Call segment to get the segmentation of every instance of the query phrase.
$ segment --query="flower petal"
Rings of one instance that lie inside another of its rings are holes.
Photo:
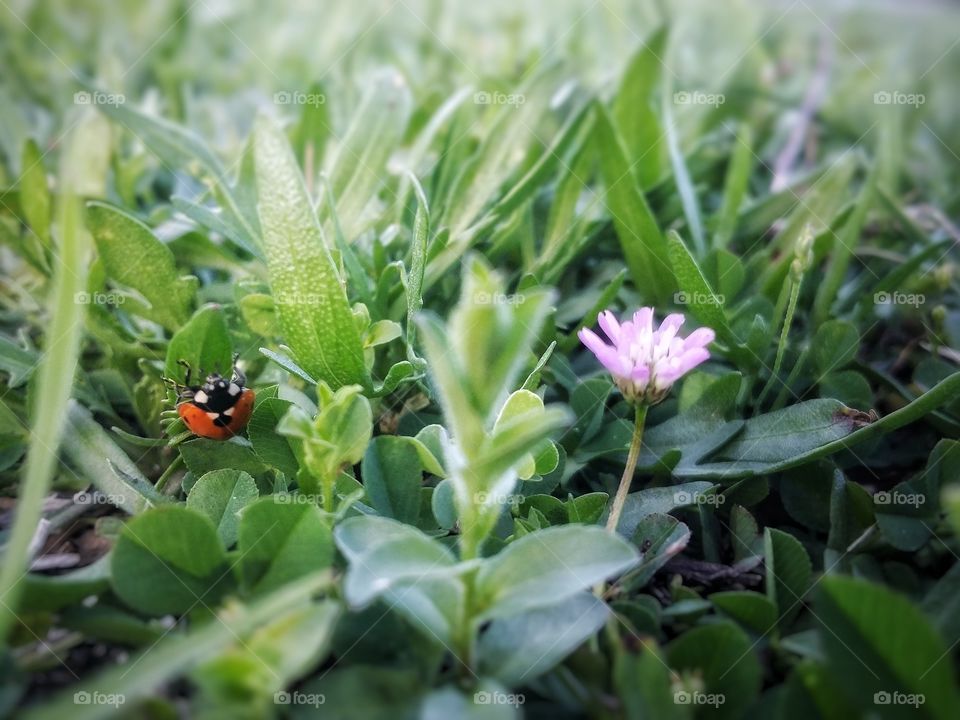
[[[697,347],[705,347],[715,340],[715,333],[712,329],[705,327],[701,327],[691,333],[684,342],[684,349],[687,350]]]
[[[629,366],[624,358],[620,356],[615,348],[603,342],[601,338],[588,328],[584,328],[579,331],[578,336],[583,344],[591,351],[608,371],[620,377],[626,377],[629,372]]]
[[[612,312],[607,309],[598,315],[598,322],[601,328],[613,344],[619,346],[621,334],[621,326]]]
[[[642,307],[635,312],[633,316],[633,324],[635,329],[638,334],[652,334],[653,330],[653,308],[649,307]]]

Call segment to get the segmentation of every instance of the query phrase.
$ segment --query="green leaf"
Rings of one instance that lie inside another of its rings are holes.
[[[29,713],[33,720],[44,720],[69,716],[75,720],[92,720],[113,712],[113,707],[101,704],[78,704],[76,693],[89,695],[107,688],[125,698],[125,702],[132,703],[146,697],[171,681],[188,673],[200,662],[215,657],[250,633],[278,618],[301,609],[319,592],[327,589],[331,581],[325,572],[288,585],[250,605],[235,604],[214,621],[193,625],[187,633],[170,633],[125,664],[97,671],[88,680],[60,691]],[[331,603],[329,612],[334,613],[339,608]],[[130,667],[136,667],[138,672],[130,673]]]
[[[113,552],[111,566],[114,591],[130,607],[150,615],[183,614],[193,609],[214,606],[227,586],[230,574],[223,545],[211,520],[200,512],[176,505],[152,509],[132,519],[124,526]]]
[[[22,155],[22,172],[19,182],[19,201],[24,220],[46,248],[51,243],[50,231],[52,202],[41,152],[35,141],[31,138],[25,142]]]
[[[728,591],[715,593],[709,596],[709,600],[722,611],[748,629],[762,636],[766,635],[772,631],[777,623],[778,615],[777,606],[767,597],[758,592],[745,591]]]
[[[364,362],[362,343],[348,300],[305,190],[303,179],[284,134],[273,122],[261,117],[257,122],[254,138],[254,152],[259,200],[259,210],[271,287],[285,341],[296,355],[296,362],[315,378],[324,380],[335,389],[350,384],[371,385]]]
[[[168,344],[165,366],[165,376],[181,383],[185,382],[186,369],[179,363],[182,359],[191,369],[191,384],[202,384],[206,373],[218,372],[225,375],[232,373],[232,358],[233,350],[224,314],[219,306],[209,305],[199,309],[173,336]]]
[[[803,607],[804,597],[810,587],[812,569],[811,562],[802,544],[793,536],[774,528],[767,528],[765,532],[765,565],[767,576],[767,596],[777,607],[781,627],[787,627]]]
[[[0,370],[9,373],[7,383],[8,387],[13,388],[21,386],[32,374],[37,365],[38,358],[37,354],[28,351],[4,336],[0,336]]]
[[[668,254],[667,244],[640,188],[629,161],[627,151],[617,133],[607,111],[601,107],[597,107],[595,139],[599,145],[601,172],[605,185],[606,203],[619,239],[625,260],[637,289],[643,297],[661,304],[666,302],[670,294],[675,288],[675,282]]]
[[[667,37],[666,26],[653,31],[643,42],[627,63],[614,104],[613,116],[628,151],[628,157],[640,159],[635,169],[641,189],[647,190],[659,180],[663,170],[663,127],[653,107],[656,85],[661,77]]]
[[[639,555],[629,543],[599,527],[576,525],[565,525],[529,534],[513,542],[495,556],[486,560],[475,578],[481,617],[488,618],[510,615],[556,603],[628,569],[637,562]]]
[[[635,546],[642,551],[642,561],[622,582],[625,587],[638,589],[646,586],[657,572],[673,557],[685,549],[690,541],[691,533],[687,525],[666,514],[651,512],[640,520],[631,538]]]
[[[883,717],[926,717],[948,719],[954,716],[959,699],[955,688],[953,662],[950,653],[922,613],[906,599],[884,587],[858,579],[835,575],[821,580],[815,608],[822,627],[820,637],[832,672],[844,679],[841,687],[853,705],[865,713],[875,712],[878,701],[884,705]],[[917,707],[901,699],[897,704],[884,702],[885,698],[892,698],[894,693],[923,696],[922,704]]]
[[[186,322],[195,299],[197,284],[196,277],[180,277],[173,253],[166,245],[156,238],[147,226],[122,210],[101,202],[92,202],[87,204],[87,218],[100,256],[109,278],[122,285],[136,290],[145,302],[133,297],[125,298],[124,307],[162,325],[169,330],[175,330]]]
[[[715,330],[719,339],[729,345],[732,350],[741,344],[740,340],[729,327],[723,310],[724,298],[713,291],[693,256],[675,230],[669,232],[668,237],[670,261],[680,289],[676,299],[688,307],[692,315],[703,324]]]
[[[675,702],[694,704],[696,717],[727,718],[740,718],[755,699],[761,687],[761,669],[750,640],[744,632],[730,622],[719,622],[715,624],[693,628],[669,644],[666,649],[666,658],[669,665],[675,671],[699,672],[702,678],[702,699],[691,699],[678,696],[682,691],[690,695],[689,690],[678,690],[675,694]],[[705,703],[712,696],[722,696],[723,700],[713,706]]]
[[[477,647],[477,655],[480,673],[497,679],[511,687],[529,683],[553,667],[603,626],[610,613],[605,603],[590,593],[580,592],[559,603],[496,619],[481,632]]]
[[[295,478],[300,466],[300,459],[303,455],[302,444],[298,439],[282,435],[277,432],[278,424],[293,404],[289,401],[277,398],[268,398],[258,402],[247,426],[247,433],[255,454],[265,464],[276,468],[285,474],[287,478]]]
[[[860,344],[860,335],[856,327],[851,323],[841,320],[831,320],[822,324],[817,330],[811,343],[811,356],[818,373],[822,376],[833,371],[841,369],[847,365],[856,357]]]
[[[228,468],[210,472],[200,477],[191,489],[187,499],[187,507],[202,513],[212,520],[216,526],[217,532],[225,547],[231,547],[238,539],[239,512],[259,496],[259,491],[252,477],[244,472]]]
[[[367,448],[361,466],[364,488],[374,508],[382,515],[409,524],[415,524],[419,515],[423,468],[417,448],[408,438],[396,436],[379,436],[373,440]]]
[[[313,502],[290,504],[292,496],[278,495],[263,498],[247,506],[241,515],[238,548],[240,555],[240,568],[245,588],[252,593],[265,593],[280,587],[284,584],[329,567],[333,559],[333,544],[331,531],[317,506]]]
[[[197,438],[183,443],[178,446],[186,465],[195,476],[199,477],[211,471],[228,468],[244,471],[253,476],[259,475],[268,469],[257,456],[249,444],[243,444],[236,438],[229,441],[220,441],[204,438]]]

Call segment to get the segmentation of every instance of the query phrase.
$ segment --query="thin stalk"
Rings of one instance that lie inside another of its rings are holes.
[[[642,440],[648,405],[641,403],[636,406],[634,430],[627,460],[606,526],[610,532],[616,532],[625,502],[627,498],[642,446]]]
[[[801,283],[799,279],[795,279],[792,283],[785,321],[782,327],[773,369],[770,376],[759,397],[756,407],[758,411],[766,397],[772,389],[778,377],[787,345],[788,336],[791,328],[799,297]]]

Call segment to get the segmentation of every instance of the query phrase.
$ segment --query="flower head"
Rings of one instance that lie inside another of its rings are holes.
[[[611,344],[607,343],[590,329],[584,328],[577,335],[612,375],[618,387],[630,403],[641,402],[652,405],[663,400],[676,380],[708,359],[710,354],[706,348],[715,338],[714,330],[700,327],[685,338],[678,337],[677,333],[685,319],[682,313],[669,314],[655,331],[653,308],[644,307],[636,311],[631,319],[619,323],[611,311],[604,311],[599,314],[598,322]]]

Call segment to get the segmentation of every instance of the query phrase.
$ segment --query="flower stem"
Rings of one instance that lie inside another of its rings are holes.
[[[607,530],[615,533],[627,497],[639,457],[642,445],[642,439],[648,406],[643,403],[638,403],[635,410],[635,425],[627,460],[606,526]]]

